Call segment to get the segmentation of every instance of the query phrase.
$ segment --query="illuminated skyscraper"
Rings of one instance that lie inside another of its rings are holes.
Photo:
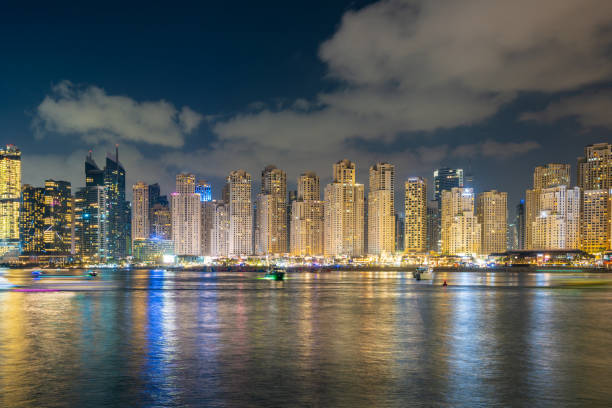
[[[35,187],[25,184],[22,188],[22,198],[20,216],[20,228],[21,250],[24,255],[33,255],[41,253],[44,251],[43,233],[44,229],[44,216],[45,212],[44,197],[45,188],[39,187]]]
[[[346,159],[334,164],[333,181],[325,187],[324,201],[325,205],[324,214],[324,252],[326,256],[362,256],[364,252],[364,186],[355,182],[355,164]]]
[[[422,253],[427,251],[427,187],[426,182],[423,178],[417,177],[411,177],[405,181],[405,220],[404,225],[405,231],[404,233],[405,251],[412,252]]]
[[[204,180],[198,180],[198,181],[195,187],[195,192],[200,195],[201,202],[207,202],[212,200],[212,188],[210,183]]]
[[[79,234],[80,248],[80,254],[85,262],[106,262],[108,253],[107,240],[108,242],[108,235],[107,231],[108,225],[107,190],[104,182],[104,171],[99,168],[95,162],[91,150],[85,160],[85,188],[78,191],[79,204],[83,206],[78,209],[81,219],[74,221],[82,225],[81,231],[75,230],[75,234]]]
[[[152,205],[150,213],[151,213],[150,223],[151,225],[151,238],[154,238],[164,240],[172,240],[172,218],[169,206],[159,203]]]
[[[222,201],[217,202],[213,202],[214,208],[213,230],[211,236],[211,248],[212,256],[219,257],[229,257],[229,244],[230,226],[229,205]]]
[[[499,253],[504,252],[508,249],[507,222],[507,193],[493,190],[478,194],[477,202],[477,213],[478,221],[482,228],[481,237],[481,253],[487,255],[493,253]]]
[[[577,172],[578,177],[577,184],[583,190],[608,190],[612,189],[612,144],[606,143],[600,143],[586,146],[584,150],[586,156],[578,159]]]
[[[434,198],[438,203],[438,208],[441,209],[441,201],[442,191],[450,191],[452,188],[464,186],[464,173],[463,169],[440,168],[435,170],[433,173],[434,185]]]
[[[212,245],[214,230],[214,221],[217,204],[217,200],[201,201],[201,244],[202,248],[201,253],[204,256],[213,256],[213,250]]]
[[[118,148],[116,148],[115,155],[107,154],[106,161],[106,165],[104,169],[104,186],[106,187],[107,223],[107,237],[108,258],[115,261],[126,257],[128,253],[127,249],[130,241],[130,235],[127,206],[125,192],[125,181],[126,173],[124,168],[118,160]]]
[[[279,255],[287,252],[287,198],[286,173],[274,166],[270,165],[265,168],[262,172],[262,181],[261,192],[257,198],[257,227],[258,235],[256,238],[257,247],[255,252],[259,255],[265,255],[270,254]]]
[[[171,196],[172,232],[172,240],[174,241],[175,255],[184,256],[199,256],[201,252],[201,212],[200,195],[195,192],[195,176],[192,174],[180,174],[176,176],[176,190]]]
[[[581,249],[589,253],[601,253],[611,248],[611,231],[610,216],[612,209],[612,190],[587,190],[583,192],[582,200],[580,229]]]
[[[450,255],[477,255],[481,253],[481,226],[478,222],[477,218],[474,214],[474,197],[472,188],[454,188],[449,191],[445,189],[442,193],[441,229],[442,253]]]
[[[150,214],[149,191],[149,186],[143,182],[135,183],[132,188],[133,194],[131,214],[131,230],[132,246],[136,240],[141,240],[148,239],[150,235],[150,222],[149,218]]]
[[[526,235],[526,222],[525,205],[525,201],[523,198],[519,203],[516,208],[516,218],[515,222],[517,233],[517,249],[522,250],[526,249],[525,237]]]
[[[250,174],[243,170],[237,170],[231,172],[226,181],[229,207],[229,219],[230,223],[228,256],[247,256],[253,254],[253,226],[252,203],[251,197],[252,191],[252,179]]]
[[[388,255],[393,253],[395,249],[395,232],[394,179],[395,169],[393,165],[388,163],[378,163],[370,167],[369,172],[369,191],[367,203],[368,210],[367,253],[373,255]]]
[[[560,186],[564,186],[569,187],[570,179],[570,168],[569,164],[550,163],[545,166],[538,166],[534,169],[533,180],[533,189],[526,190],[525,207],[525,249],[543,249],[535,244],[534,239],[534,229],[536,218],[540,216],[542,210],[540,201],[543,188],[544,189]]]
[[[0,149],[0,257],[10,251],[18,251],[20,242],[19,235],[19,222],[20,208],[21,186],[21,152],[15,145],[8,145],[4,148]]]
[[[545,188],[534,191],[539,191],[539,195],[537,203],[537,207],[538,213],[532,223],[531,233],[532,235],[532,249],[580,249],[580,243],[579,235],[580,229],[580,187],[569,188],[565,185],[559,185],[554,187]]]
[[[298,185],[297,198],[292,204],[291,215],[292,213],[291,226],[291,254],[295,256],[319,256],[323,254],[323,203],[320,199],[320,190],[319,177],[313,172],[307,172],[300,175],[298,179]]]
[[[44,247],[44,252],[49,255],[67,255],[71,252],[72,238],[73,203],[70,182],[65,181],[45,180],[44,205],[44,231],[43,235]]]

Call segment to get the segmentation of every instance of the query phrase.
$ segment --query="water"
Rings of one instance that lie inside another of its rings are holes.
[[[612,286],[562,287],[577,274],[437,273],[435,284],[413,281],[409,272],[373,272],[291,273],[287,282],[260,281],[255,273],[164,272],[160,271],[104,272],[97,279],[45,277],[34,282],[28,271],[10,270],[3,276],[13,283],[23,283],[58,291],[35,292],[0,291],[0,407],[314,406],[336,407],[477,406],[610,406],[612,402]],[[588,275],[595,282],[612,278],[605,275]],[[440,287],[441,279],[448,280],[448,288]],[[83,274],[76,271],[51,274]]]

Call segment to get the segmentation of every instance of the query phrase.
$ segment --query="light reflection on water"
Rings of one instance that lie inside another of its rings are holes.
[[[606,406],[612,399],[612,358],[608,356],[612,343],[612,286],[562,287],[557,284],[572,278],[564,274],[494,273],[437,273],[435,282],[414,282],[410,272],[373,272],[291,273],[287,282],[259,281],[253,273],[174,272],[137,270],[132,272],[106,271],[93,280],[58,282],[48,277],[58,292],[30,292],[0,291],[0,406],[136,406],[405,406],[411,404],[427,406]],[[10,270],[4,274],[13,284],[36,285],[28,271]],[[598,281],[612,279],[612,275],[577,276]],[[446,279],[450,287],[439,286]]]

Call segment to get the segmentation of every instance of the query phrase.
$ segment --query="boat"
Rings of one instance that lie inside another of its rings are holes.
[[[413,277],[418,281],[423,280],[433,280],[433,267],[429,266],[418,266],[413,273]]]
[[[285,273],[283,269],[276,267],[275,268],[269,269],[266,272],[264,279],[279,281],[285,280],[284,279],[284,277]]]
[[[98,275],[98,272],[94,270],[89,270],[88,273],[89,276],[94,277]]]

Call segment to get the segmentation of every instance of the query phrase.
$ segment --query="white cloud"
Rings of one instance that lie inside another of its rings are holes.
[[[348,139],[391,140],[398,135],[475,124],[488,118],[523,91],[557,92],[571,90],[612,78],[612,60],[609,56],[609,48],[612,44],[612,3],[607,0],[526,0],[492,1],[470,0],[383,0],[362,9],[345,13],[336,33],[320,47],[320,58],[329,66],[329,75],[339,81],[339,90],[319,94],[312,102],[298,99],[275,110],[265,108],[216,121],[212,128],[224,147],[241,141],[251,147],[249,153],[274,159],[276,152],[307,155],[326,150],[342,157]],[[537,147],[535,142],[498,145],[488,142],[476,148],[475,154],[488,156],[494,148],[505,148],[503,155],[519,154]]]
[[[109,95],[102,89],[95,86],[78,87],[68,81],[64,81],[53,87],[53,92],[45,97],[43,101],[37,108],[33,124],[40,136],[48,132],[78,136],[90,143],[105,141],[118,142],[122,141],[137,142],[170,147],[181,147],[184,143],[185,136],[193,131],[203,120],[203,116],[184,106],[180,112],[170,103],[163,100],[152,102],[138,102],[126,96]]]
[[[575,117],[583,127],[595,127],[600,126],[612,129],[612,90],[606,90],[604,91],[592,92],[564,98],[559,101],[549,104],[544,110],[537,112],[527,112],[522,115],[521,119],[527,121],[531,120],[544,123],[552,123],[563,118],[570,117]]]
[[[453,149],[450,156],[464,158],[489,157],[501,159],[505,159],[530,152],[541,147],[540,144],[534,141],[516,142],[497,142],[493,140],[487,140],[482,143],[460,145]]]

